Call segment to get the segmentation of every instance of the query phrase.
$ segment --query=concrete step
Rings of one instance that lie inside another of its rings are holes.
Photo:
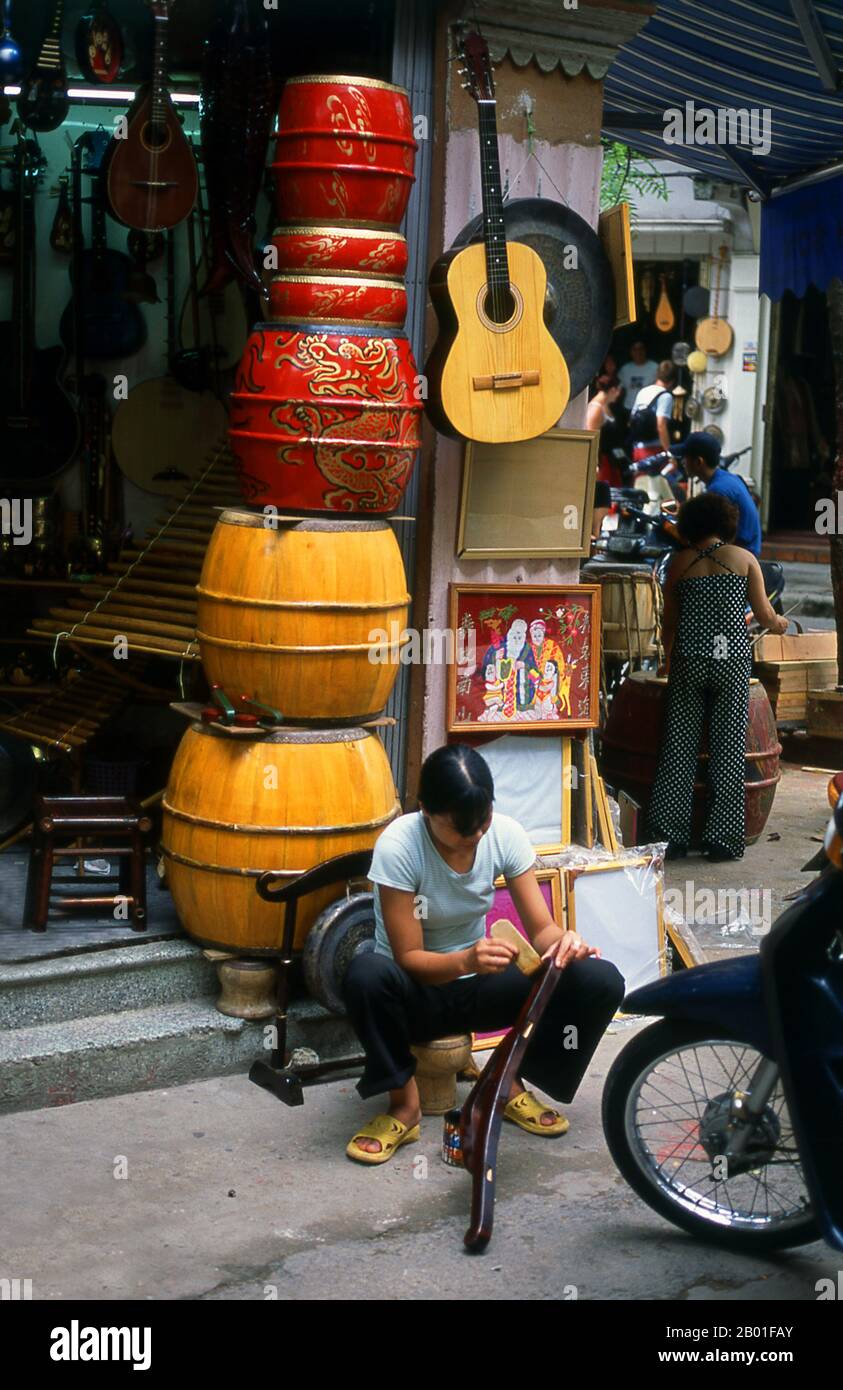
[[[196,999],[214,1000],[219,988],[214,964],[204,958],[200,947],[184,939],[133,944],[105,950],[81,952],[42,960],[0,964],[0,1030],[16,1029],[109,1013],[117,1013]]]
[[[219,1014],[211,1001],[191,1000],[8,1029],[0,1034],[0,1114],[67,1104],[140,1090],[156,1089],[247,1070],[257,1056],[268,1055],[269,1031],[267,1023],[250,1023]],[[324,1061],[352,1057],[359,1050],[348,1021],[332,1015],[310,1000],[291,1005],[288,1037],[290,1048],[310,1048]]]

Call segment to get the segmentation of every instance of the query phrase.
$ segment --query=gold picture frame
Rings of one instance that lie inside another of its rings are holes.
[[[624,201],[601,213],[598,220],[598,234],[612,269],[615,292],[615,310],[614,329],[636,322],[637,315],[629,206]]]
[[[456,551],[461,559],[546,559],[583,558],[590,554],[593,506],[599,447],[599,432],[555,428],[535,439],[508,444],[466,443]]]

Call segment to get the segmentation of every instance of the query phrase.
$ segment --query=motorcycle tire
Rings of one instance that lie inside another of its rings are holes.
[[[821,1236],[816,1220],[810,1211],[781,1228],[736,1229],[699,1216],[666,1193],[656,1180],[654,1168],[643,1165],[630,1140],[627,1125],[627,1105],[641,1078],[659,1060],[691,1044],[709,1042],[730,1042],[739,1047],[727,1032],[700,1023],[663,1020],[648,1027],[626,1045],[610,1069],[603,1091],[602,1114],[604,1133],[612,1158],[625,1181],[650,1208],[673,1224],[699,1239],[736,1251],[751,1253],[794,1247],[819,1240]]]

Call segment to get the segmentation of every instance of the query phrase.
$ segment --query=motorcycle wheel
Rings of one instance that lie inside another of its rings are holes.
[[[731,1174],[715,1176],[719,1130],[732,1092],[747,1089],[762,1056],[757,1050],[705,1025],[664,1020],[645,1029],[626,1046],[609,1071],[603,1094],[603,1127],[609,1150],[624,1179],[654,1211],[694,1236],[738,1251],[755,1252],[806,1244],[821,1238],[812,1212],[780,1081],[755,1126],[748,1159]]]

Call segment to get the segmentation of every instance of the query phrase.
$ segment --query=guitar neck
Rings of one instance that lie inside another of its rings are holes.
[[[153,122],[160,123],[165,120],[167,100],[167,35],[168,15],[164,13],[156,13],[154,17],[155,29],[155,41],[153,71],[151,111]]]
[[[61,46],[61,35],[63,11],[63,0],[57,0],[50,28],[42,44],[37,61],[37,68],[60,71],[63,66],[63,60]]]
[[[496,114],[496,102],[492,99],[480,99],[478,103],[481,156],[481,179],[484,239],[486,256],[487,279],[493,302],[504,308],[509,303],[510,285],[504,218]]]

